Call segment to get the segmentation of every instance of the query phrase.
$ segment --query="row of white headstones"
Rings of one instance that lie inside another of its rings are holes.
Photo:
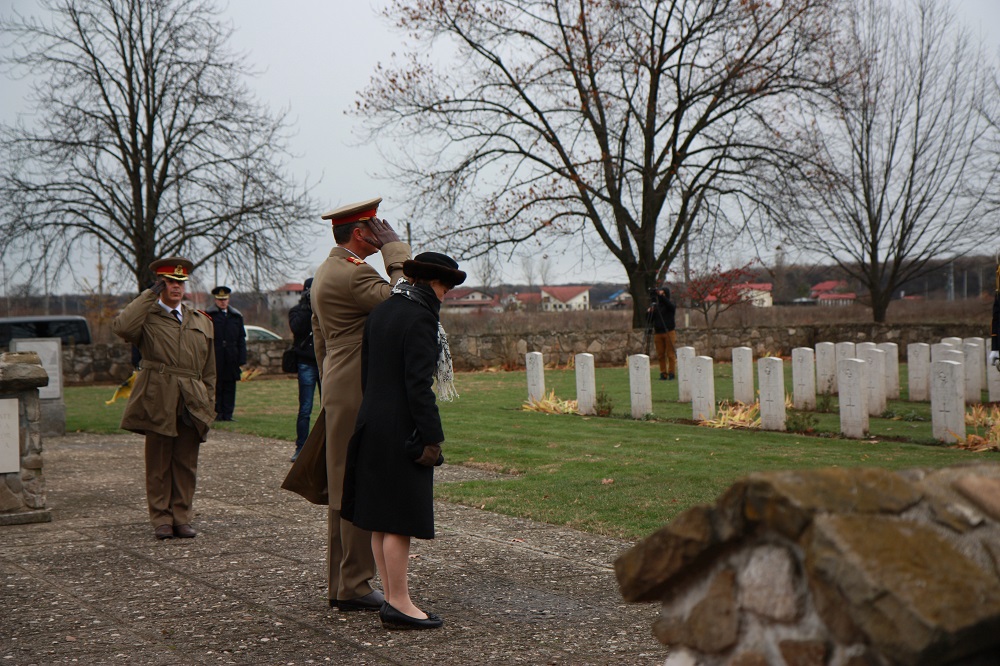
[[[841,430],[845,437],[863,438],[869,430],[869,417],[885,413],[888,400],[900,399],[899,350],[895,343],[820,342],[814,348],[803,347],[792,349],[792,405],[799,410],[815,410],[817,394],[838,394]],[[966,438],[965,417],[966,405],[980,403],[985,385],[991,402],[1000,401],[1000,371],[987,365],[987,350],[984,338],[945,338],[938,344],[915,343],[907,345],[908,393],[909,401],[931,401],[933,436],[942,442]],[[691,402],[694,420],[713,419],[716,409],[713,358],[697,355],[694,347],[677,348],[677,374],[679,402]],[[785,388],[783,360],[772,356],[757,359],[761,429],[785,431]],[[632,418],[642,419],[653,413],[649,355],[639,354],[628,357]],[[749,347],[732,348],[733,400],[746,404],[755,403],[753,353]],[[597,395],[593,355],[585,353],[575,356],[578,413],[594,415]],[[543,355],[539,351],[526,354],[528,400],[541,400],[545,394]]]

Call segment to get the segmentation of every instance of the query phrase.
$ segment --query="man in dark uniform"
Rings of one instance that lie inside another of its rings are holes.
[[[384,601],[383,593],[370,585],[376,569],[370,533],[341,518],[341,504],[348,446],[362,399],[361,380],[361,348],[364,325],[371,310],[390,296],[392,286],[364,259],[380,251],[392,285],[403,276],[402,263],[410,258],[410,249],[387,223],[376,216],[381,197],[343,207],[322,215],[323,219],[331,220],[336,246],[315,274],[311,292],[314,341],[322,388],[321,392],[326,436],[317,446],[325,446],[326,478],[328,490],[328,598],[330,606],[343,611],[378,611]],[[290,471],[283,487],[295,488],[303,478],[314,476],[302,463],[315,458],[304,448]],[[305,447],[313,446],[314,439],[311,435]]]
[[[654,332],[654,340],[659,364],[661,380],[674,380],[676,372],[676,342],[675,319],[676,307],[670,299],[670,290],[664,286],[652,291],[652,302],[648,309],[648,317],[647,321],[651,321]]]
[[[235,406],[236,384],[241,379],[241,367],[247,360],[246,335],[243,316],[239,311],[229,305],[229,301],[232,290],[225,286],[217,286],[211,291],[216,303],[207,310],[215,328],[215,346],[218,388],[216,398],[217,421],[234,421],[233,414]]]
[[[193,267],[193,263],[183,257],[170,257],[153,262],[149,268],[157,277],[156,282],[125,307],[112,323],[113,332],[140,349],[139,371],[121,422],[121,428],[145,435],[146,488],[149,514],[157,539],[194,537],[192,501],[195,490],[197,461],[200,443],[206,440],[214,414],[216,368],[213,325],[207,316],[183,303],[184,287]]]

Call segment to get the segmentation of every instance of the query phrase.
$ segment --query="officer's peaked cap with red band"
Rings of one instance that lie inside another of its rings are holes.
[[[322,219],[331,221],[333,226],[356,222],[372,218],[376,216],[378,207],[382,200],[380,197],[375,198],[351,204],[341,207],[323,214]]]

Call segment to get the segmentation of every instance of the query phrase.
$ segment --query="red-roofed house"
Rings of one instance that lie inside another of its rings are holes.
[[[856,293],[831,293],[821,293],[817,298],[817,304],[824,306],[836,306],[853,305],[856,300]]]
[[[584,286],[564,286],[560,287],[541,287],[541,310],[546,311],[590,310],[589,297],[590,287]]]
[[[739,291],[753,306],[760,307],[772,307],[773,301],[771,292],[773,288],[772,283],[746,283],[735,285],[733,288]]]
[[[810,291],[810,298],[817,299],[823,294],[839,292],[846,292],[847,288],[847,282],[843,280],[828,280],[819,283],[813,286]]]
[[[301,283],[286,283],[269,293],[267,297],[269,307],[273,310],[285,309],[286,310],[297,304],[304,290],[304,285]]]
[[[454,312],[479,312],[487,310],[499,310],[500,306],[498,298],[490,295],[485,292],[471,288],[455,288],[445,294],[442,304],[442,310]]]

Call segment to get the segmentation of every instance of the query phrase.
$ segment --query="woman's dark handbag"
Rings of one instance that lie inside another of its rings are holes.
[[[287,373],[296,374],[298,371],[298,357],[294,347],[288,349],[283,352],[281,366],[283,372]]]

